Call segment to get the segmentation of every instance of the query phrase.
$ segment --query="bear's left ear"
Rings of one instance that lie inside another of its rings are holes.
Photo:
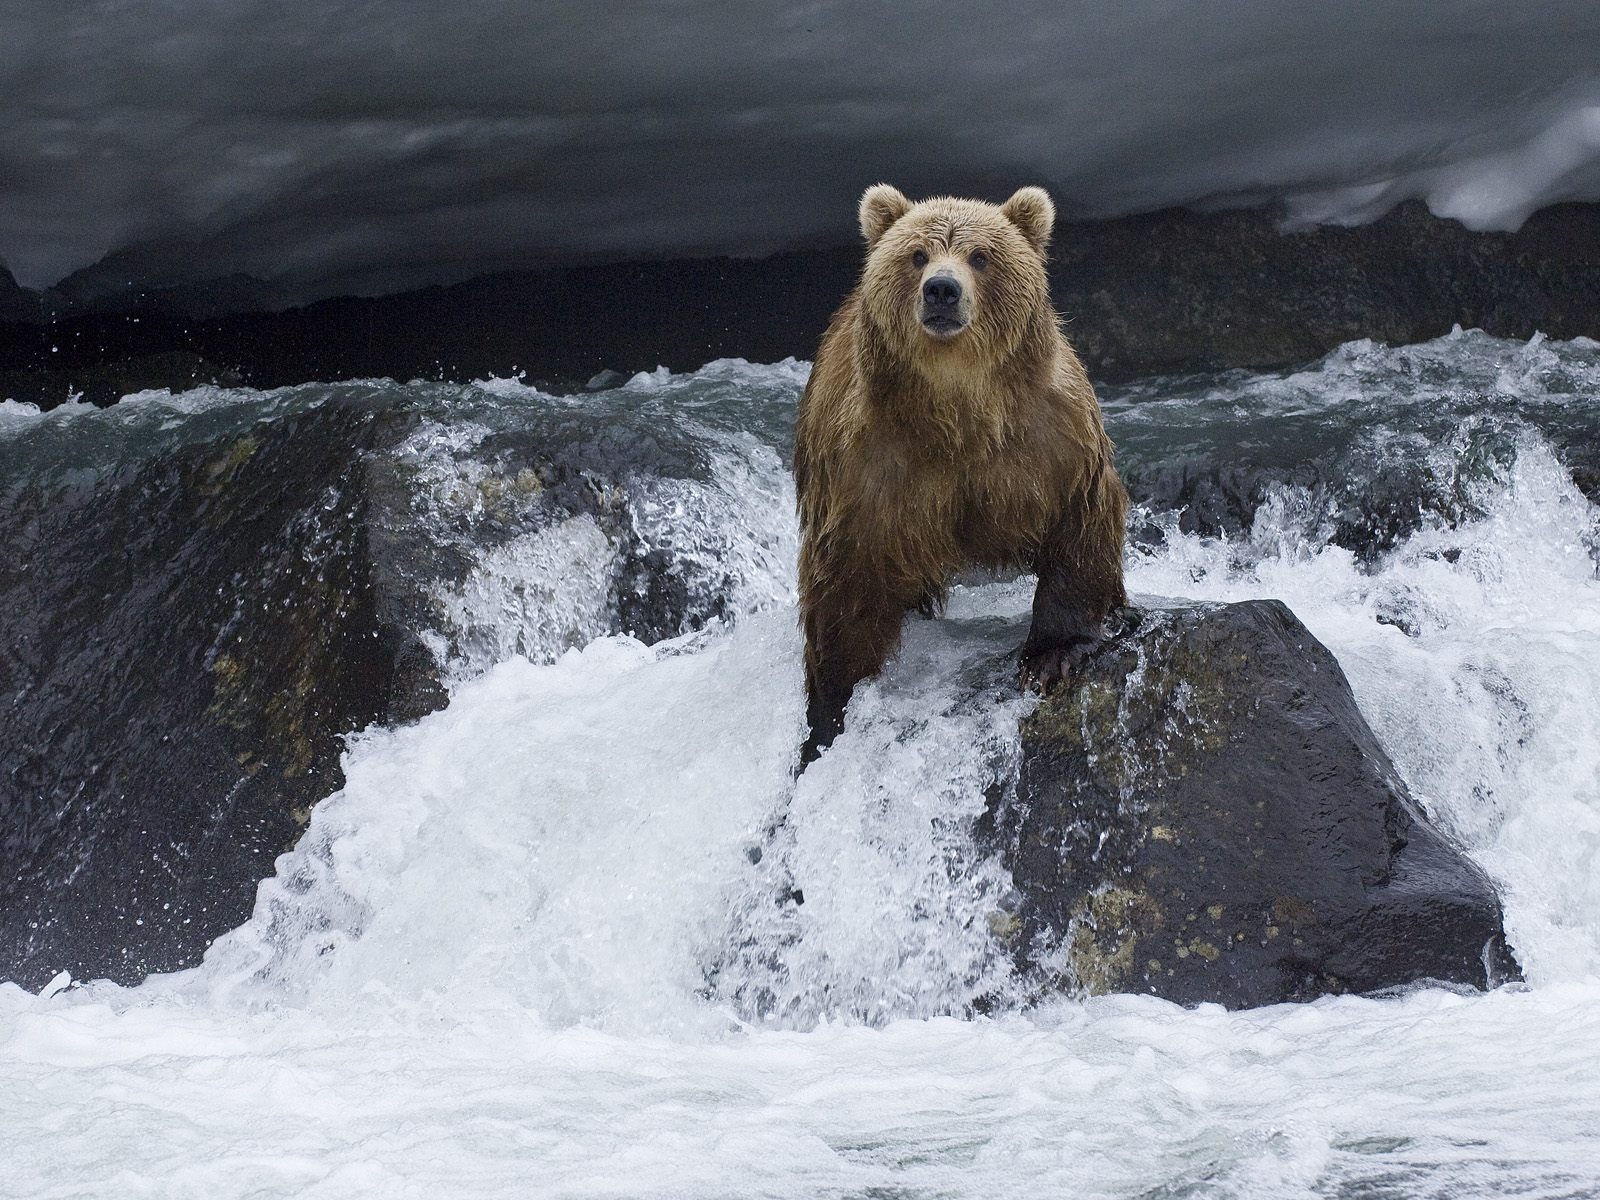
[[[912,204],[899,190],[890,185],[880,183],[869,188],[862,196],[859,208],[859,221],[862,234],[870,249],[897,220],[910,210]]]
[[[1001,211],[1024,235],[1036,249],[1042,251],[1048,242],[1055,220],[1055,207],[1048,193],[1040,187],[1030,186],[1019,189],[1001,207]]]

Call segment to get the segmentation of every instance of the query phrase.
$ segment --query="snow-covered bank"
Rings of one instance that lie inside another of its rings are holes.
[[[1297,220],[1359,221],[1411,196],[1476,229],[1512,229],[1535,207],[1600,195],[1600,25],[1588,0],[1559,0],[1533,7],[1398,0],[1382,5],[1239,0],[1207,5],[1062,3],[1038,0],[995,6],[726,3],[482,4],[461,12],[411,0],[378,8],[343,1],[290,15],[271,2],[80,8],[27,0],[0,16],[0,86],[14,106],[0,130],[0,256],[27,286],[44,286],[112,254],[123,279],[166,283],[247,273],[283,285],[288,296],[435,282],[521,262],[771,251],[851,234],[854,196],[881,177],[910,190],[1003,193],[1024,182],[1052,185],[1069,215],[1112,215],[1174,205],[1285,199]]]

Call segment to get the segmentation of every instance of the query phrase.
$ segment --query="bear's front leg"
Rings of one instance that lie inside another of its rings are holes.
[[[1049,579],[1041,575],[1034,602],[1032,624],[1019,656],[1018,681],[1021,687],[1045,694],[1067,679],[1070,653],[1073,647],[1097,640],[1102,635],[1099,623],[1083,619],[1084,608],[1073,595],[1070,581],[1059,576]]]
[[[850,598],[827,596],[807,608],[804,618],[808,737],[802,749],[800,763],[802,769],[816,759],[842,731],[845,710],[857,682],[879,672],[898,643],[902,620],[908,607],[882,595],[858,594]]]
[[[1091,509],[1087,519],[1064,518],[1041,548],[1034,563],[1038,578],[1029,633],[1020,653],[1018,684],[1045,693],[1067,679],[1069,654],[1074,647],[1102,638],[1103,623],[1113,609],[1127,603],[1122,570],[1123,526],[1121,505],[1111,504],[1108,511]]]

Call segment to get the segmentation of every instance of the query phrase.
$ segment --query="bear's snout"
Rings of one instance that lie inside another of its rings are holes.
[[[954,276],[941,274],[929,278],[923,285],[923,299],[928,308],[944,308],[953,309],[958,306],[962,295],[962,289],[960,283]]]
[[[927,278],[922,285],[922,305],[921,322],[929,332],[942,336],[952,335],[965,327],[967,319],[962,302],[964,295],[962,284],[953,274],[942,271]]]

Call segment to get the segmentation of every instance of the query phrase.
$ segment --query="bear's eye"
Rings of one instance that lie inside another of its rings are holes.
[[[926,267],[929,261],[928,256],[925,252],[919,249],[912,254],[911,260],[913,265],[916,269],[920,270]]]
[[[969,262],[973,269],[980,272],[985,270],[989,264],[989,259],[986,253],[980,250],[972,253],[969,257]]]

